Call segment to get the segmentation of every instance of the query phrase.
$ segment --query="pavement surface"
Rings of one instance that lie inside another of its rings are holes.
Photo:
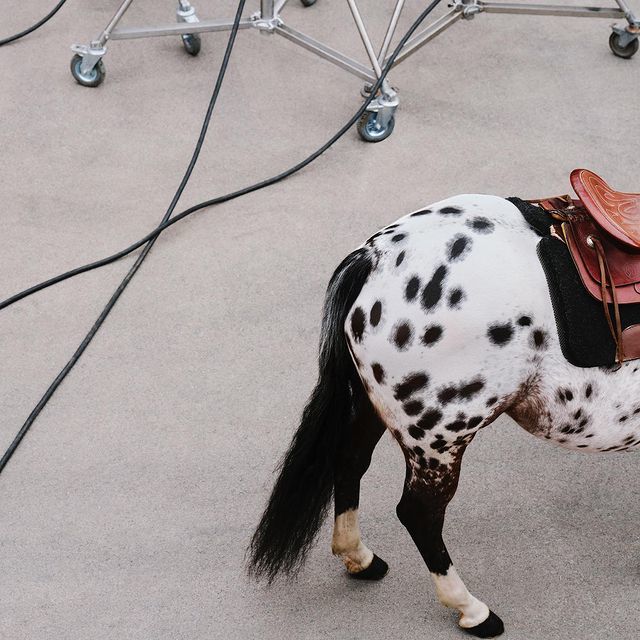
[[[287,445],[314,380],[321,304],[327,280],[340,259],[380,226],[426,204],[463,191],[530,197],[566,192],[573,167],[593,168],[622,190],[638,190],[639,56],[629,61],[613,57],[607,45],[610,21],[481,14],[476,20],[457,24],[394,71],[391,82],[402,91],[395,133],[381,145],[364,144],[353,130],[310,167],[282,184],[195,215],[164,234],[88,350],[43,412],[0,478],[0,636],[14,640],[113,639],[462,639],[453,614],[437,603],[427,570],[394,512],[402,488],[403,462],[395,443],[384,437],[362,486],[362,526],[365,540],[392,568],[382,583],[361,585],[347,579],[329,550],[330,528],[325,527],[298,581],[267,588],[250,582],[243,573],[244,551],[273,482],[273,469]],[[199,58],[186,56],[177,37],[111,42],[106,60],[107,80],[97,89],[80,88],[69,75],[70,43],[86,42],[103,28],[117,3],[71,0],[43,30],[0,50],[0,197],[2,220],[0,299],[70,267],[110,254],[143,235],[160,221],[191,154],[226,41],[225,34],[205,34]],[[467,454],[459,491],[449,510],[444,537],[467,586],[505,620],[508,640],[637,639],[640,586],[638,459],[631,454],[575,455],[539,442],[505,417],[479,436]],[[327,139],[359,106],[360,81],[287,41],[248,30],[240,33],[205,148],[182,202],[183,207],[254,182],[292,165]],[[72,353],[135,258],[68,281],[0,312],[0,447],[5,449],[39,398]],[[321,0],[309,10],[292,0],[283,15],[291,25],[365,60],[346,3]],[[2,36],[32,24],[52,2],[17,2],[3,11]],[[128,25],[172,22],[174,3],[139,0],[125,19]],[[381,39],[392,2],[360,2],[375,41]],[[200,17],[231,17],[234,2],[200,3]],[[410,0],[399,28],[405,30],[424,4]]]

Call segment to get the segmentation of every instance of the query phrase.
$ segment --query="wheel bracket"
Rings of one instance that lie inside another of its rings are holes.
[[[88,46],[75,44],[71,46],[72,51],[82,57],[82,61],[80,69],[80,73],[84,75],[89,75],[99,61],[106,53],[106,48],[98,42],[93,42]]]
[[[629,25],[624,27],[613,24],[612,26],[612,30],[616,35],[617,33],[619,45],[623,48],[630,44],[633,41],[637,39],[640,33],[640,28],[636,27],[632,27]]]

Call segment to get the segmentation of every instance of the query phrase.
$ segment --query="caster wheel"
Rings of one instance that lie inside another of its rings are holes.
[[[305,7],[309,7],[315,4],[316,0],[301,0],[301,2]]]
[[[612,51],[616,56],[627,59],[631,58],[638,50],[639,46],[639,41],[637,37],[632,40],[625,46],[620,46],[620,35],[614,31],[609,38],[609,45]]]
[[[181,36],[185,50],[192,56],[197,56],[201,49],[201,37],[197,34],[183,34]]]
[[[102,83],[106,74],[105,66],[101,58],[88,73],[83,73],[81,70],[82,61],[83,59],[81,55],[76,54],[71,58],[70,70],[75,80],[81,85],[88,87],[96,87]]]
[[[378,112],[373,112],[365,111],[361,117],[357,125],[358,132],[362,139],[368,142],[379,142],[389,137],[394,130],[395,122],[394,116],[392,116],[385,126],[381,126],[378,120]]]

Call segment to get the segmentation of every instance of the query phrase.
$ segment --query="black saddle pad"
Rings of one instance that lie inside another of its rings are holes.
[[[537,247],[537,253],[547,279],[562,352],[566,359],[572,364],[579,367],[609,366],[615,364],[616,348],[605,317],[602,303],[594,298],[586,291],[567,247],[564,243],[550,235],[549,229],[551,222],[547,214],[537,207],[517,198],[508,198],[518,207],[529,224],[542,237]],[[620,311],[623,328],[640,322],[640,304],[620,305]]]

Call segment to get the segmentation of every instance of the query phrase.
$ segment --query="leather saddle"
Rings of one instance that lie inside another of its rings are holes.
[[[555,222],[552,226],[552,234],[566,243],[583,284],[590,295],[602,302],[604,313],[616,347],[616,358],[618,362],[640,358],[640,324],[634,324],[622,330],[619,305],[640,303],[640,194],[627,193],[615,191],[599,176],[587,169],[575,169],[570,176],[571,185],[579,198],[575,199],[568,195],[529,201],[540,206],[550,213]]]

